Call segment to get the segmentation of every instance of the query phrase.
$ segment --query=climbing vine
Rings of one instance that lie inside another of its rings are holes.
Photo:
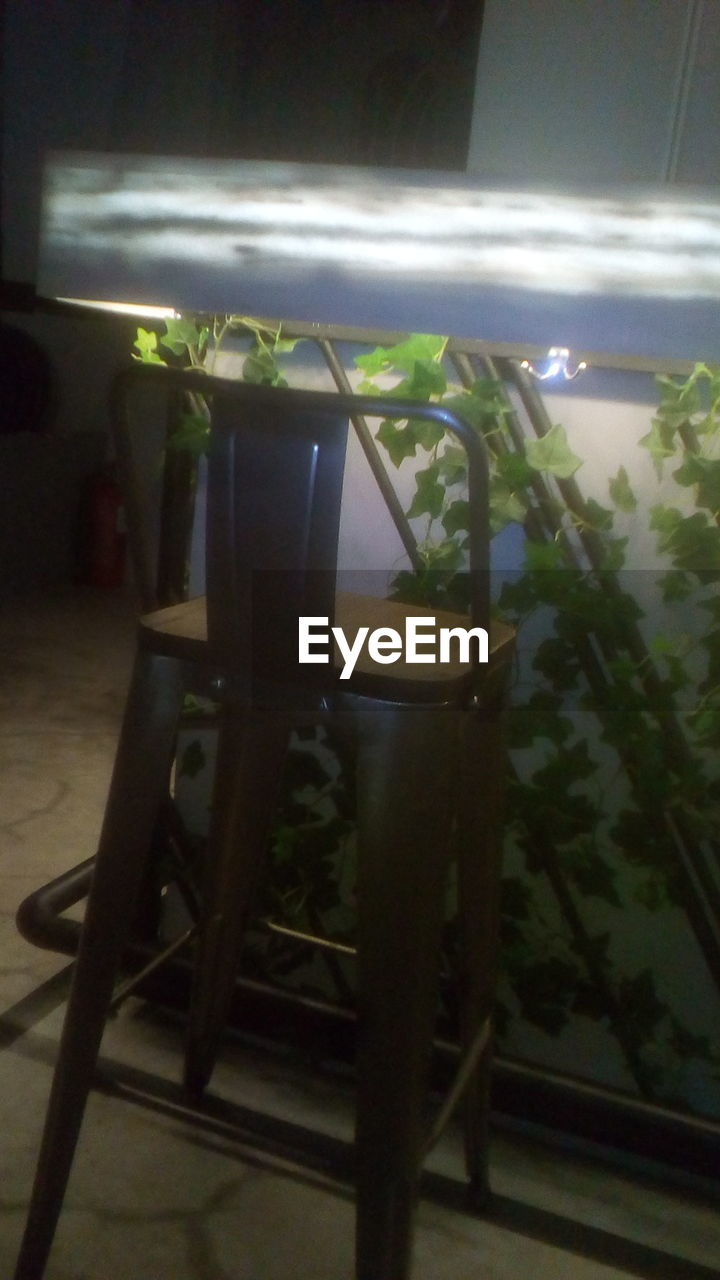
[[[669,630],[646,634],[651,626],[633,591],[622,586],[628,538],[616,533],[616,517],[638,513],[639,505],[624,465],[608,481],[608,505],[583,498],[571,482],[581,464],[560,424],[545,425],[542,434],[519,441],[509,428],[514,410],[503,381],[485,376],[452,387],[442,361],[446,342],[422,337],[358,358],[371,392],[373,375],[400,370],[396,392],[434,399],[457,410],[483,435],[491,457],[490,520],[493,534],[514,523],[525,527],[524,569],[501,584],[497,601],[502,614],[539,637],[515,690],[509,721],[512,767],[507,809],[510,816],[503,898],[503,998],[499,1014],[505,1030],[517,1014],[555,1037],[579,1014],[600,1021],[616,1036],[636,1086],[643,1094],[674,1101],[695,1059],[715,1071],[720,1058],[708,1035],[692,1034],[661,994],[651,965],[628,971],[614,943],[614,921],[630,907],[652,913],[680,906],[705,945],[705,958],[716,982],[720,975],[716,950],[706,936],[715,900],[709,864],[720,841],[717,770],[706,748],[717,744],[720,727],[720,602],[716,589],[720,559],[720,373],[699,365],[684,382],[659,378],[660,406],[640,446],[648,450],[660,475],[674,463],[670,480],[683,493],[678,505],[657,504],[647,513],[660,553],[673,566],[656,585],[664,605],[690,601],[709,613],[711,626],[678,635],[672,616]],[[468,525],[463,454],[414,425],[385,422],[376,435],[396,467],[411,458],[417,467],[408,517],[421,522],[419,547],[424,567],[442,570],[442,602],[457,603]],[[437,577],[401,573],[394,586],[403,597],[438,604]],[[699,877],[708,891],[698,899],[694,881]]]
[[[579,1017],[590,1018],[613,1033],[636,1089],[670,1104],[686,1098],[686,1077],[696,1068],[716,1080],[720,1052],[708,1033],[696,1031],[665,992],[652,966],[630,958],[621,940],[628,921],[656,918],[661,928],[674,912],[683,911],[713,980],[720,989],[720,901],[714,869],[720,838],[720,783],[714,753],[720,733],[720,372],[699,364],[686,379],[658,378],[659,406],[640,445],[655,466],[661,500],[644,511],[624,465],[608,480],[605,502],[583,498],[574,480],[582,464],[561,425],[539,419],[541,430],[518,432],[517,405],[507,390],[518,370],[477,374],[466,362],[454,381],[446,338],[413,335],[356,357],[361,391],[407,396],[441,403],[459,412],[485,440],[491,461],[490,523],[493,536],[513,525],[524,532],[524,566],[495,585],[496,607],[518,625],[524,659],[515,682],[509,719],[511,761],[502,917],[502,977],[498,1017],[500,1032],[511,1039],[518,1018],[557,1038]],[[263,890],[263,910],[295,928],[329,927],[342,942],[352,938],[352,818],[341,769],[333,766],[316,736],[290,765],[287,796],[274,839],[272,873]],[[434,423],[381,421],[375,436],[393,468],[413,471],[413,493],[406,511],[418,541],[419,569],[397,571],[392,588],[398,598],[459,609],[467,605],[466,546],[469,530],[465,456]],[[220,345],[229,334],[251,334],[241,376],[282,386],[281,358],[295,343],[245,317],[224,317],[207,325],[187,320],[170,321],[163,336],[138,330],[137,357],[156,361],[163,346],[175,359],[214,370]],[[638,597],[628,560],[628,521],[648,521],[663,568]],[[309,959],[283,937],[251,951],[257,966],[284,977]],[[190,412],[174,442],[199,454],[206,445],[207,418]],[[448,913],[446,964],[452,971],[455,924]],[[348,973],[336,963],[331,968],[336,987],[345,997]]]

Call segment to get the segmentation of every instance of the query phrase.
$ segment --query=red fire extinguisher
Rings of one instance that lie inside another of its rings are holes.
[[[124,584],[125,578],[127,539],[124,505],[113,465],[108,465],[91,478],[87,492],[85,508],[85,536],[83,580],[94,587],[109,589],[119,588]]]

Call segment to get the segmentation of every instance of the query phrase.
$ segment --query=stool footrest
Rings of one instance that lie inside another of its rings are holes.
[[[492,1022],[489,1015],[479,1029],[470,1047],[463,1055],[456,1071],[454,1079],[437,1116],[430,1130],[423,1152],[423,1159],[427,1156],[439,1140],[456,1108],[473,1079],[479,1061],[491,1044]]]

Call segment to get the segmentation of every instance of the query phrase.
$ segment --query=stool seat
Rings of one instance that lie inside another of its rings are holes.
[[[461,660],[457,644],[451,662],[407,663],[403,654],[389,666],[373,660],[366,647],[361,649],[346,690],[389,699],[397,697],[407,701],[462,700],[474,694],[485,701],[493,698],[505,677],[509,651],[514,648],[515,632],[510,626],[498,619],[491,619],[489,626],[488,660],[479,679],[476,667]],[[207,604],[205,595],[150,612],[141,616],[139,643],[150,650],[198,664],[213,661],[208,651]],[[468,615],[339,590],[335,597],[334,625],[342,629],[348,642],[353,643],[361,627],[377,630],[392,630],[402,635],[407,618],[434,619],[436,629],[470,627]],[[343,669],[343,659],[336,642],[333,647],[333,670],[336,675]]]

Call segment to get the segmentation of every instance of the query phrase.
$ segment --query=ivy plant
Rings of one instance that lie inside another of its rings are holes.
[[[503,379],[483,373],[453,382],[445,337],[412,335],[356,357],[363,392],[407,396],[439,403],[458,411],[485,440],[490,459],[490,522],[493,535],[514,524],[524,532],[524,566],[500,585],[496,606],[534,640],[513,692],[508,725],[511,759],[502,915],[502,977],[498,1014],[501,1042],[522,1020],[557,1038],[580,1016],[598,1022],[615,1037],[639,1093],[672,1104],[684,1098],[685,1076],[695,1063],[711,1078],[720,1065],[719,1045],[689,1027],[663,991],[651,966],[629,961],[615,939],[624,919],[637,917],[649,929],[662,912],[682,910],[719,987],[720,961],[707,937],[719,918],[708,864],[720,842],[720,784],[714,751],[720,738],[720,371],[698,364],[686,379],[658,378],[659,406],[641,442],[664,486],[662,499],[645,512],[623,464],[608,480],[606,501],[582,498],[576,480],[583,466],[560,423],[545,423],[538,434],[518,430],[517,410]],[[352,940],[352,817],[344,775],[315,736],[289,769],[287,795],[274,836],[270,874],[262,890],[264,911],[294,931],[327,929],[344,944]],[[413,469],[413,493],[406,511],[418,538],[419,570],[397,572],[392,588],[397,598],[463,609],[468,600],[466,565],[468,522],[465,455],[433,423],[382,420],[375,435],[392,469]],[[164,334],[138,330],[137,358],[154,362],[168,358],[213,371],[224,338],[242,332],[252,335],[241,376],[283,385],[279,357],[294,344],[244,316],[169,322]],[[647,519],[667,569],[657,574],[653,612],[648,618],[625,574],[628,519]],[[307,949],[278,934],[270,943],[253,941],[249,954],[258,971],[303,984],[312,972]],[[199,454],[206,445],[207,418],[192,411],[176,444]],[[446,931],[446,968],[453,973],[457,926],[450,907]],[[338,961],[328,965],[337,996],[348,998],[348,973]],[[678,626],[678,616],[706,619],[706,626]],[[446,1010],[454,1008],[451,980]]]
[[[712,1072],[720,1062],[717,1045],[686,1030],[680,1017],[660,995],[650,967],[627,973],[613,946],[613,917],[631,906],[649,913],[680,906],[700,936],[704,906],[689,881],[704,870],[703,840],[720,841],[717,772],[703,748],[716,745],[720,734],[720,604],[715,583],[720,562],[720,373],[698,365],[687,380],[658,379],[661,405],[641,446],[648,450],[659,473],[673,462],[672,481],[685,492],[682,504],[657,504],[647,513],[660,551],[674,567],[658,581],[663,601],[686,601],[695,583],[712,581],[709,596],[694,601],[708,612],[711,624],[691,642],[706,655],[706,670],[690,674],[687,636],[679,643],[663,632],[643,638],[648,622],[633,593],[620,586],[628,539],[616,533],[617,516],[638,513],[638,502],[624,465],[607,481],[608,505],[584,499],[569,485],[582,465],[559,423],[519,442],[508,426],[514,409],[501,381],[483,376],[461,388],[449,384],[443,359],[446,342],[421,336],[359,358],[366,391],[379,390],[371,377],[397,370],[396,393],[419,395],[456,408],[485,439],[491,459],[490,514],[493,534],[514,522],[525,526],[525,569],[501,587],[498,606],[523,629],[541,619],[541,633],[523,681],[516,689],[508,723],[513,766],[507,807],[510,818],[502,922],[504,984],[499,1023],[507,1030],[518,1015],[555,1037],[579,1014],[600,1021],[615,1035],[640,1093],[673,1101],[688,1058],[701,1059]],[[376,436],[396,468],[414,460],[416,488],[406,514],[420,524],[420,550],[424,566],[444,568],[443,598],[461,603],[467,517],[462,452],[412,423],[383,423]],[[437,604],[436,576],[426,592],[423,576],[403,571],[394,582],[398,595]]]
[[[197,317],[179,315],[165,319],[154,330],[138,327],[132,353],[134,358],[144,363],[169,365],[200,370],[212,375],[218,372],[218,362],[229,340],[241,338],[249,346],[241,366],[242,379],[252,383],[286,387],[287,382],[280,366],[280,357],[294,350],[298,340],[283,338],[280,324],[274,327],[246,316],[232,315]],[[201,397],[194,396],[183,413],[168,443],[172,447],[201,457],[206,451],[208,443],[208,414]]]

